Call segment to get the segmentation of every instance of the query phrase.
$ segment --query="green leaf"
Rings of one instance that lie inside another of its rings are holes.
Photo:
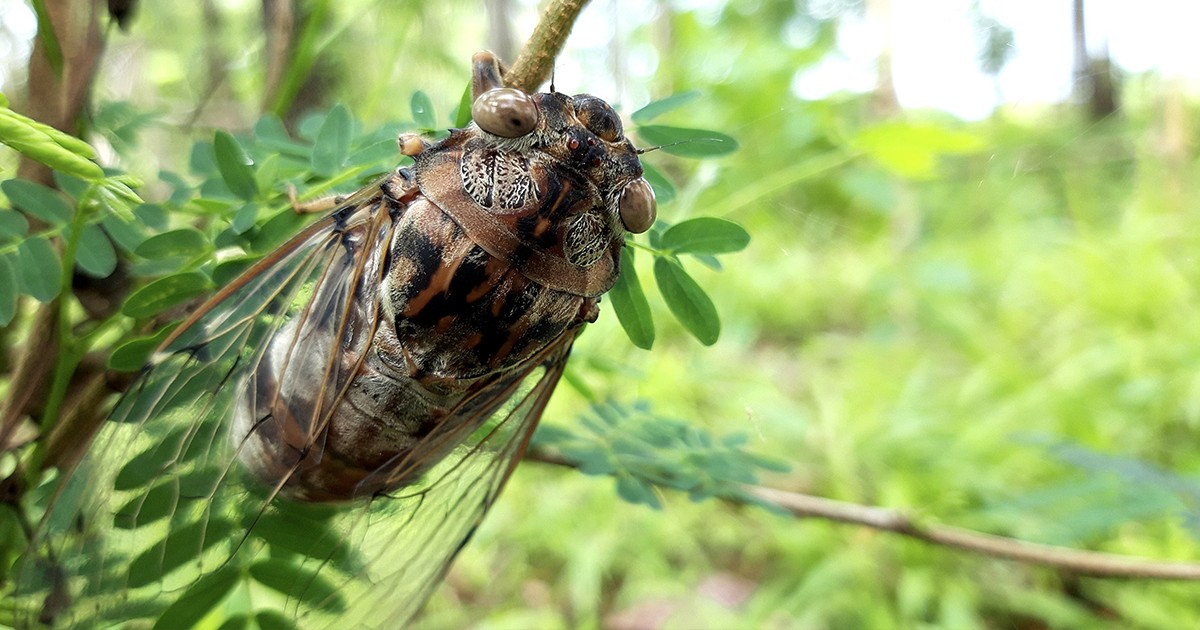
[[[57,191],[38,183],[20,179],[11,179],[0,183],[0,188],[12,204],[28,214],[52,225],[63,225],[70,221],[73,215],[73,209]]]
[[[65,193],[74,200],[81,199],[91,185],[90,181],[58,171],[52,173],[55,187]]]
[[[113,481],[113,488],[117,490],[130,490],[139,489],[153,481],[178,460],[186,441],[191,438],[188,429],[176,429],[151,444],[128,460],[118,472]]]
[[[235,566],[226,566],[192,584],[183,595],[169,606],[153,626],[154,630],[172,630],[180,628],[191,628],[208,614],[234,587],[240,578],[240,571]]]
[[[627,502],[644,505],[657,509],[661,509],[661,504],[652,487],[644,481],[633,476],[621,475],[616,478],[616,483],[618,495]]]
[[[471,107],[473,102],[472,99],[472,86],[470,82],[467,82],[454,116],[452,125],[456,128],[465,128],[471,123],[472,119]]]
[[[655,276],[659,290],[671,312],[690,333],[704,345],[711,345],[717,341],[720,331],[720,321],[714,305],[699,285],[691,278],[677,261],[667,258],[656,258],[654,266]]]
[[[228,132],[220,130],[215,133],[213,145],[214,156],[218,170],[225,184],[234,195],[246,200],[254,199],[257,194],[257,189],[252,162],[236,139]]]
[[[215,286],[225,286],[234,280],[259,259],[257,256],[247,255],[249,256],[241,256],[220,261],[213,270],[212,277]]]
[[[616,283],[608,295],[619,322],[633,344],[639,348],[650,350],[655,338],[655,330],[649,305],[637,276],[631,252],[627,250],[622,253],[620,264],[620,274]]]
[[[197,271],[190,271],[160,278],[142,287],[129,296],[122,308],[122,313],[135,318],[149,317],[198,295],[211,288],[211,282],[207,276]]]
[[[254,251],[262,252],[271,251],[288,238],[295,234],[305,222],[305,217],[288,208],[278,213],[266,221],[251,238],[251,244]]]
[[[193,228],[182,228],[155,235],[143,241],[135,250],[135,254],[147,259],[192,258],[205,254],[211,249],[206,236],[201,232]]]
[[[257,582],[292,598],[305,602],[315,607],[336,612],[345,610],[345,602],[334,584],[312,571],[296,565],[286,559],[276,558],[258,562],[249,568],[249,573]]]
[[[17,268],[21,290],[43,303],[49,302],[59,295],[62,269],[59,257],[47,239],[43,237],[31,237],[22,241],[18,248],[18,260]]]
[[[104,178],[104,171],[90,159],[94,154],[92,148],[82,141],[49,126],[19,114],[6,107],[0,107],[0,142],[9,146],[28,157],[59,171],[71,174],[92,181]]]
[[[317,133],[311,159],[311,165],[314,173],[322,177],[331,177],[337,174],[342,167],[348,156],[353,123],[349,110],[343,104],[337,104],[326,116]]]
[[[255,621],[261,630],[294,630],[299,627],[294,623],[292,619],[276,611],[270,610],[259,611],[255,616]]]
[[[643,125],[655,118],[667,112],[678,108],[696,99],[701,95],[699,91],[688,91],[669,96],[659,100],[653,101],[630,115],[633,122],[639,125]]]
[[[430,98],[422,91],[418,90],[413,93],[410,104],[413,117],[415,123],[418,128],[426,130],[431,130],[435,128],[437,124],[432,102]]]
[[[271,154],[261,161],[257,166],[255,174],[255,178],[257,190],[261,193],[269,193],[279,183],[281,167],[281,158],[279,154]]]
[[[134,529],[142,527],[173,515],[178,507],[180,497],[177,484],[172,480],[167,480],[155,485],[143,495],[135,496],[115,511],[113,515],[113,522],[115,527],[123,529]]]
[[[79,245],[76,251],[75,263],[87,274],[96,278],[106,278],[115,270],[117,263],[117,257],[111,240],[97,224],[86,224],[81,232]]]
[[[251,618],[244,614],[238,614],[226,619],[216,630],[250,630],[256,627],[251,624]]]
[[[15,315],[18,302],[17,283],[17,276],[12,263],[8,255],[0,255],[0,327],[7,326],[12,320]]]
[[[9,238],[20,237],[25,235],[29,228],[29,223],[21,213],[5,209],[0,209],[0,237]]]
[[[259,210],[259,205],[250,201],[238,209],[231,224],[231,229],[237,234],[243,234],[254,226]]]
[[[661,171],[647,163],[643,162],[644,177],[650,184],[655,194],[656,202],[661,205],[667,203],[675,198],[677,193],[674,186]]]
[[[644,142],[661,147],[664,152],[684,157],[711,157],[723,155],[733,152],[738,148],[738,143],[733,137],[715,131],[655,125],[637,127],[637,134]]]
[[[140,196],[132,189],[141,187],[144,183],[135,177],[124,175],[118,175],[104,178],[96,188],[96,197],[103,208],[127,221],[134,220],[133,209],[144,203]]]
[[[166,537],[136,556],[129,564],[128,573],[128,587],[135,588],[148,585],[159,580],[173,570],[197,558],[206,550],[225,539],[234,529],[233,523],[222,520],[200,520],[178,528],[173,528]]]
[[[258,147],[282,153],[292,157],[309,158],[309,152],[306,146],[292,139],[281,120],[272,114],[266,114],[259,118],[254,127],[254,136]]]
[[[254,536],[260,538],[272,547],[328,562],[348,572],[358,571],[357,565],[341,535],[324,523],[301,514],[297,515],[293,509],[286,513],[267,512],[252,523]]]
[[[687,220],[672,226],[662,234],[662,248],[678,253],[701,254],[722,254],[740,251],[748,245],[751,236],[740,225],[724,219],[713,217],[700,217]]]
[[[108,369],[116,371],[125,371],[129,372],[141,369],[147,362],[151,354],[174,328],[174,326],[165,326],[156,331],[154,335],[131,340],[119,346],[111,353],[107,362]]]

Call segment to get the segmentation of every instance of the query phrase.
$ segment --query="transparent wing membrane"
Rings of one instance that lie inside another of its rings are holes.
[[[296,619],[298,627],[396,626],[414,616],[496,498],[520,456],[560,375],[575,333],[567,334],[520,370],[483,381],[451,415],[473,416],[431,435],[428,447],[413,452],[446,455],[435,465],[414,460],[379,474],[425,471],[392,493],[339,505],[301,503],[279,494],[291,470],[285,464],[280,479],[262,480],[245,470],[238,458],[249,435],[236,435],[231,418],[240,399],[258,394],[254,372],[273,351],[285,375],[317,373],[315,404],[298,417],[311,449],[321,449],[318,437],[347,391],[359,364],[341,357],[365,355],[379,319],[379,290],[394,221],[376,195],[314,224],[219,293],[179,327],[120,401],[84,461],[56,493],[16,579],[23,626],[104,627],[135,619],[157,620],[155,627],[185,627],[205,620],[282,614]]]

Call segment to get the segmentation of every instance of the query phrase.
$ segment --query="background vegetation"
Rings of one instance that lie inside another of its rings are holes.
[[[745,436],[744,448],[774,466],[757,480],[764,485],[852,502],[905,509],[924,522],[943,523],[1044,543],[1171,560],[1200,558],[1200,461],[1195,446],[1200,424],[1200,231],[1195,230],[1194,106],[1180,86],[1153,75],[1125,77],[1115,110],[1091,102],[999,109],[990,119],[967,123],[937,112],[897,110],[888,89],[803,102],[791,90],[793,77],[832,52],[838,14],[811,15],[802,3],[765,1],[754,3],[597,3],[586,11],[560,62],[557,87],[617,100],[626,116],[652,99],[694,91],[699,95],[654,122],[720,130],[738,139],[740,150],[719,160],[683,160],[659,151],[646,158],[674,184],[659,216],[671,224],[700,215],[739,222],[753,236],[749,248],[712,268],[692,259],[683,263],[713,298],[723,324],[719,341],[705,348],[651,299],[658,334],[651,352],[633,347],[609,308],[582,338],[538,439],[549,452],[571,452],[573,442],[619,446],[619,438],[667,426],[678,439],[651,458],[669,471],[693,468],[707,449],[700,434]],[[425,612],[426,627],[1179,628],[1200,623],[1200,584],[1095,578],[947,549],[869,529],[790,517],[758,507],[621,484],[629,458],[612,458],[613,479],[535,462],[524,464]],[[270,110],[295,134],[313,133],[338,102],[382,142],[412,118],[411,94],[423,90],[442,124],[461,98],[470,54],[492,37],[476,2],[405,3],[355,1],[296,3],[296,45],[279,80],[270,81],[261,4],[240,2],[152,3],[140,6],[126,33],[112,28],[82,128],[102,163],[145,180],[138,193],[149,202],[189,193],[216,172],[195,153],[220,130],[245,134]],[[10,362],[35,326],[36,302],[25,297],[2,336]],[[245,206],[232,204],[191,216],[141,217],[156,230],[223,218]],[[21,112],[22,69],[13,64],[2,88]],[[519,42],[534,19],[531,7],[520,4],[512,22]],[[641,282],[654,284],[651,258],[639,256]],[[153,276],[154,265],[122,253],[135,262],[134,275]],[[596,414],[615,408],[620,424],[610,429]],[[4,153],[3,177],[15,176],[16,155]],[[122,181],[97,180],[119,197]],[[105,351],[122,335],[99,341]]]

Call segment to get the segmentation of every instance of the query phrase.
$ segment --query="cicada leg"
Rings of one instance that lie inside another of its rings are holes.
[[[306,201],[299,200],[296,189],[294,185],[289,184],[287,190],[289,201],[295,213],[299,215],[310,214],[322,214],[330,211],[342,204],[348,196],[344,195],[329,196]]]

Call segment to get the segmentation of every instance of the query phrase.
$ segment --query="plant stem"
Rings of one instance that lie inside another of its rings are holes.
[[[901,510],[846,502],[754,485],[744,485],[741,489],[750,496],[776,506],[798,518],[817,518],[900,534],[936,545],[1092,577],[1200,581],[1200,563],[1174,562],[1084,550],[1029,542],[946,525],[922,524]],[[575,468],[579,465],[555,453],[532,448],[525,456],[526,460]],[[726,501],[742,505],[752,505],[744,498],[729,496]]]
[[[557,56],[561,50],[576,19],[589,0],[551,0],[544,11],[537,25],[514,63],[504,76],[506,85],[528,92],[533,92],[550,77]]]

